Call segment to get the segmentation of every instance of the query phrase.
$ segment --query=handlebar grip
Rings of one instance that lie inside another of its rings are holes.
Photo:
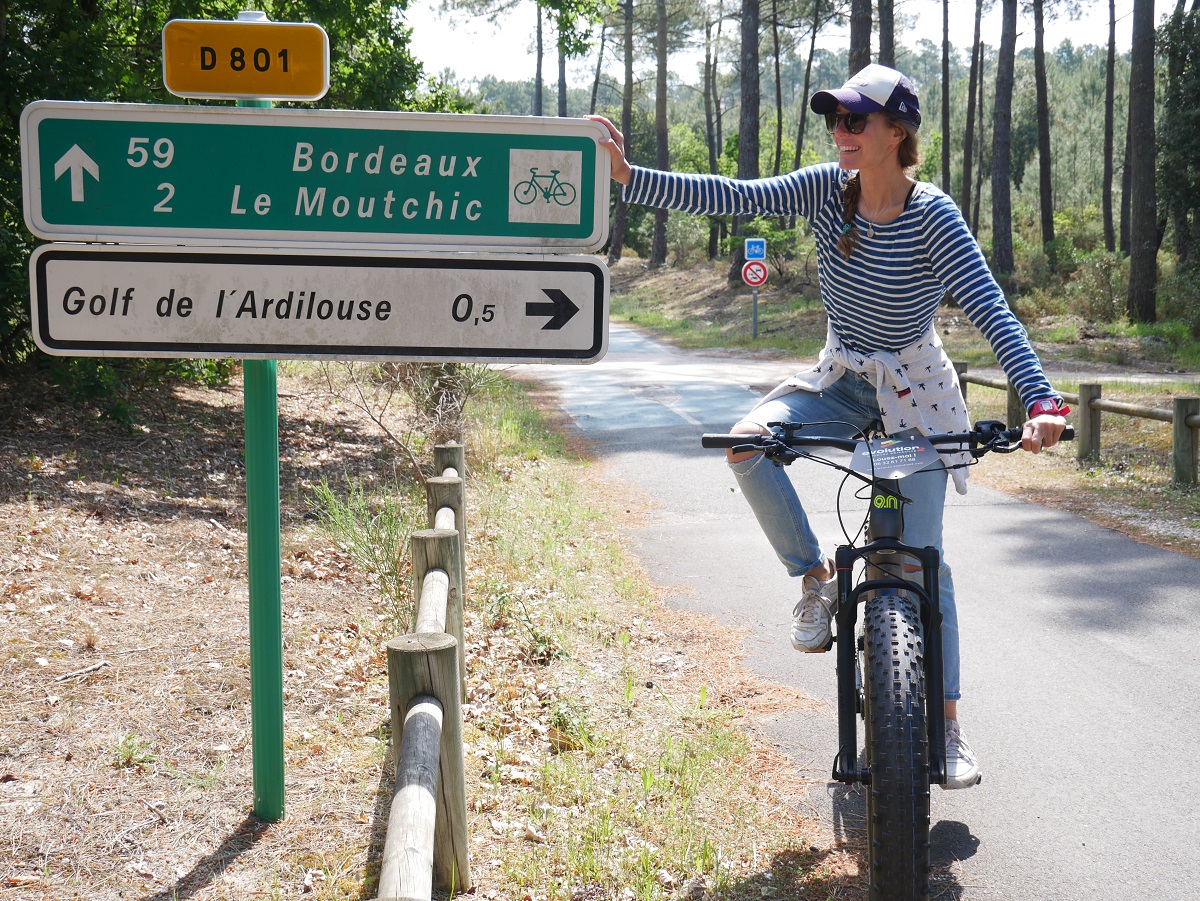
[[[1075,439],[1075,430],[1071,427],[1067,426],[1060,435],[1060,441],[1070,441]]]
[[[746,434],[741,435],[733,434],[710,434],[701,435],[701,446],[705,448],[729,448],[750,443],[755,436]]]

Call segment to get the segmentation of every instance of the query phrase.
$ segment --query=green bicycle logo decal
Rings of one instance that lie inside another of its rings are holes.
[[[577,197],[577,190],[572,184],[559,180],[560,169],[552,169],[549,174],[539,174],[538,167],[530,167],[530,178],[520,182],[514,188],[514,199],[521,205],[528,206],[540,197],[548,204],[552,202],[563,207],[572,205]]]

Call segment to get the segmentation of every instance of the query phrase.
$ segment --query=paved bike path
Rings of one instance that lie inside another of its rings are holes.
[[[961,720],[985,770],[983,785],[963,792],[932,792],[933,857],[940,876],[933,897],[1009,901],[1125,901],[1131,898],[1193,899],[1200,883],[1200,820],[1192,761],[1200,736],[1200,560],[1144,546],[1076,517],[974,486],[965,499],[952,494],[946,518],[946,557],[954,568],[960,607],[964,666]],[[800,770],[827,781],[835,749],[834,656],[792,653],[785,636],[797,585],[782,573],[718,452],[699,448],[700,433],[726,430],[766,387],[788,374],[788,362],[764,363],[680,352],[625,328],[613,327],[609,355],[593,366],[521,366],[513,369],[557,388],[562,406],[617,477],[645,492],[660,505],[646,526],[633,532],[638,553],[654,580],[673,587],[669,603],[708,614],[747,633],[745,664],[764,676],[799,688],[822,703],[818,710],[781,713],[766,724]],[[817,531],[831,548],[840,536],[834,499],[842,476],[832,469],[800,461],[790,473],[817,501],[809,504]],[[862,796],[820,780],[796,808],[816,811],[839,831],[861,829]]]

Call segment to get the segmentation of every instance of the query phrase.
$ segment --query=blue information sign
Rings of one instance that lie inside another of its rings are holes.
[[[766,260],[766,255],[767,247],[765,238],[745,238],[745,257],[747,261],[758,260]]]

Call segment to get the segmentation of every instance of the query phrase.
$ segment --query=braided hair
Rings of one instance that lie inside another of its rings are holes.
[[[855,222],[857,208],[861,195],[861,183],[858,171],[852,174],[843,187],[842,195],[843,199],[842,232],[837,245],[838,249],[848,261],[859,242],[859,234]],[[885,114],[885,119],[889,125],[900,127],[905,130],[905,137],[897,147],[897,159],[902,169],[907,172],[920,164],[920,153],[917,131],[906,123]]]

